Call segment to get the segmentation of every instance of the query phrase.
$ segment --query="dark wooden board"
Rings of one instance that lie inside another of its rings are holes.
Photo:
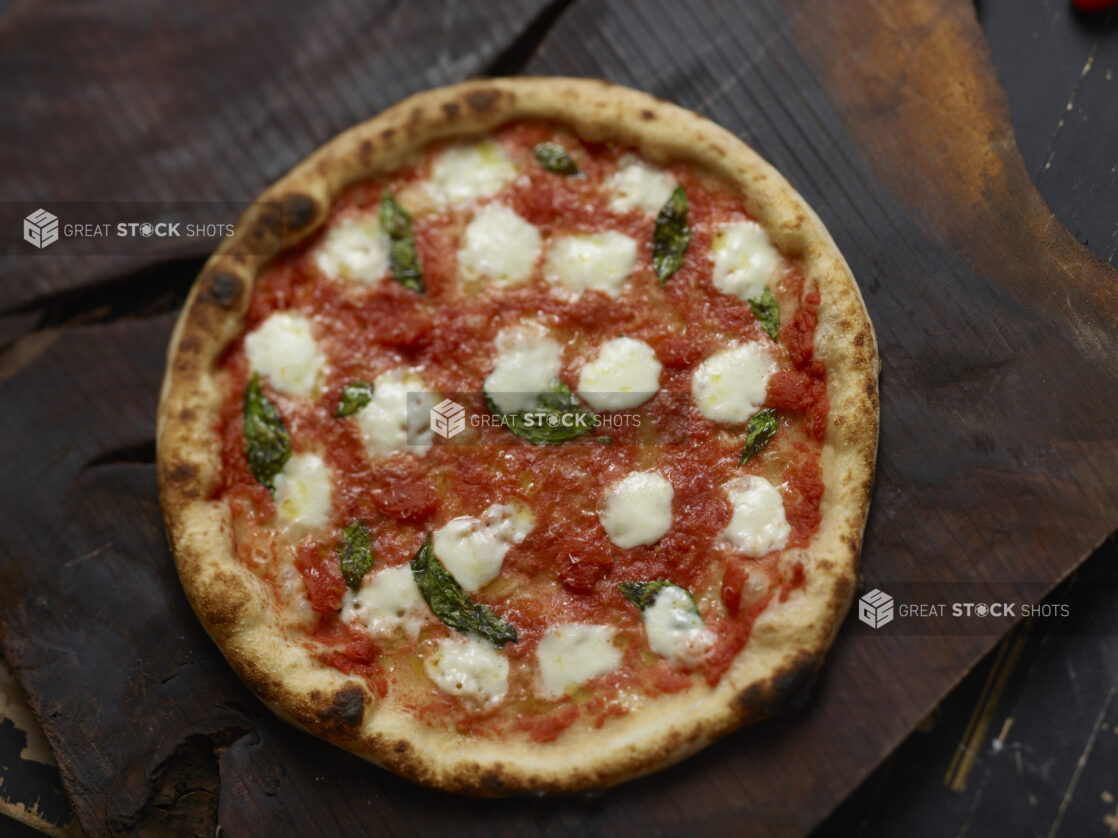
[[[704,112],[743,136],[783,171],[824,217],[860,280],[883,347],[882,446],[878,485],[865,546],[866,576],[875,582],[918,580],[948,598],[957,579],[1003,597],[1009,590],[1031,598],[1068,572],[1114,525],[1116,380],[1114,275],[1053,223],[1022,167],[981,34],[966,2],[748,4],[592,3],[543,9],[559,16],[533,57],[531,38],[499,46],[437,79],[404,74],[393,52],[352,50],[381,65],[377,80],[325,62],[320,72],[353,96],[334,118],[352,122],[395,97],[381,95],[390,78],[410,90],[485,68],[554,72],[605,77],[647,89]],[[211,834],[215,817],[231,836],[287,831],[303,834],[604,834],[613,832],[802,834],[869,772],[995,641],[997,634],[848,631],[839,641],[814,701],[800,716],[740,732],[679,767],[591,799],[494,803],[450,797],[411,786],[277,723],[237,684],[190,616],[163,545],[154,493],[150,426],[170,316],[152,316],[173,303],[193,263],[175,263],[164,286],[157,271],[126,278],[129,303],[93,325],[72,322],[98,299],[117,300],[102,264],[41,268],[41,259],[6,265],[3,293],[23,313],[6,319],[5,334],[17,334],[45,318],[55,327],[22,338],[0,358],[3,417],[0,564],[0,640],[45,727],[82,824],[92,833]],[[257,124],[272,128],[272,152],[243,148],[232,158],[218,141],[233,123],[216,96],[198,147],[181,148],[182,169],[152,163],[151,121],[113,126],[151,178],[213,178],[195,194],[238,199],[219,184],[266,182],[273,159],[295,160],[322,138],[298,129],[307,78],[289,68],[309,60],[305,46],[269,51],[252,39],[243,52],[294,85],[256,103]],[[118,35],[110,22],[87,21],[72,42],[85,44],[54,91],[64,104],[73,73],[110,71],[98,62],[97,45]],[[0,65],[18,27],[40,35],[67,21],[24,10],[0,32]],[[228,77],[231,58],[219,51],[190,69],[212,85]],[[184,18],[180,31],[206,44],[236,30]],[[166,62],[148,67],[149,83],[162,93],[175,50],[151,49]],[[258,73],[229,92],[257,98],[271,76]],[[68,171],[83,190],[101,176],[110,189],[119,174]],[[321,25],[342,39],[361,28],[328,14]],[[252,175],[233,168],[255,152],[264,167]],[[122,89],[115,92],[126,112],[144,97]],[[312,24],[292,13],[289,32]],[[466,51],[469,34],[445,39]]]

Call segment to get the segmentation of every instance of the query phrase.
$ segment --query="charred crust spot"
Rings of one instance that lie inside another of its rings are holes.
[[[872,399],[876,396],[876,388],[872,378],[867,378],[865,382],[864,389],[865,394]]]
[[[286,196],[283,201],[284,229],[289,232],[298,231],[310,224],[317,214],[318,208],[316,201],[312,198],[303,194],[295,193]]]
[[[449,103],[445,103],[442,107],[444,112],[449,120],[454,120],[458,118],[460,114],[460,107],[458,103],[453,102]]]
[[[805,653],[796,657],[787,667],[770,678],[750,685],[736,699],[739,712],[746,718],[759,718],[795,711],[805,704],[818,673],[820,660],[816,657]]]
[[[393,751],[397,754],[403,754],[409,751],[410,745],[406,740],[398,740],[393,746]]]
[[[643,120],[647,121],[654,120],[656,117],[655,113],[649,109],[642,110],[640,115]]]
[[[867,337],[865,331],[859,331],[853,339],[853,344],[857,347],[861,347],[865,345]]]
[[[495,769],[491,769],[482,773],[480,777],[480,786],[485,793],[494,794],[502,792],[505,788],[506,784],[499,770]]]
[[[200,340],[195,336],[189,336],[181,341],[178,347],[179,355],[196,355],[200,353],[202,346]]]
[[[364,690],[356,684],[349,684],[338,690],[334,695],[330,707],[318,714],[319,721],[325,724],[337,727],[355,728],[362,722],[366,698]]]
[[[395,136],[396,132],[394,128],[385,128],[381,133],[381,137],[386,143],[392,141]]]
[[[282,233],[283,225],[282,209],[278,205],[266,204],[252,230],[252,237],[257,241],[264,241],[277,237]]]
[[[171,482],[178,484],[188,484],[196,480],[199,474],[197,466],[191,463],[185,462],[178,462],[171,466],[166,473],[167,479]]]
[[[242,283],[239,277],[231,273],[223,271],[218,271],[213,273],[201,295],[202,300],[212,303],[226,309],[231,309],[240,296],[242,289]]]
[[[235,624],[240,617],[242,611],[246,604],[242,584],[239,579],[227,572],[223,572],[216,575],[213,580],[212,591],[206,598],[203,610],[211,623],[218,626],[225,626]]]
[[[465,100],[468,106],[475,111],[480,112],[485,112],[492,109],[500,97],[500,91],[493,89],[484,89],[471,92],[465,96]]]
[[[367,160],[372,156],[374,149],[373,142],[367,138],[360,143],[359,152],[363,160]]]
[[[178,413],[178,419],[184,423],[191,423],[196,417],[196,413],[191,407],[185,407]]]

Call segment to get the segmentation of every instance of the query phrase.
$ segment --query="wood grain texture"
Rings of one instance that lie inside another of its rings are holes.
[[[981,34],[966,0],[915,0],[900,4],[796,2],[670,4],[580,1],[560,15],[526,70],[598,76],[642,88],[698,110],[738,133],[777,166],[818,210],[851,263],[878,329],[884,365],[879,480],[864,551],[866,577],[876,583],[916,580],[944,593],[959,579],[1001,596],[1016,583],[1054,584],[1115,526],[1118,457],[1115,275],[1054,223],[1023,169]],[[36,332],[0,358],[0,399],[19,408],[0,416],[0,510],[0,640],[45,727],[82,824],[92,834],[201,834],[217,820],[227,835],[290,831],[302,834],[602,835],[616,833],[722,835],[732,827],[760,835],[801,835],[862,779],[996,640],[995,634],[846,632],[835,649],[814,702],[798,717],[743,730],[679,767],[592,798],[562,801],[473,801],[419,789],[281,725],[248,696],[199,629],[177,585],[160,529],[151,459],[151,426],[169,318],[142,317]],[[163,114],[170,124],[197,125],[199,150],[185,153],[181,177],[213,177],[207,191],[229,181],[249,194],[275,174],[275,159],[293,160],[373,101],[432,83],[389,58],[379,65],[388,91],[353,76],[348,56],[315,64],[333,95],[308,110],[302,73],[281,73],[292,59],[250,39],[236,65],[220,50],[209,58],[216,79],[236,66],[253,65],[243,95],[258,95],[253,124],[268,127],[264,149],[244,149],[247,170],[234,174],[216,139],[243,128],[219,95],[181,110],[175,94]],[[100,287],[96,270],[36,279],[3,285],[18,306]],[[326,40],[349,38],[350,19],[303,20],[293,11],[291,26],[321,26]],[[0,31],[0,48],[13,26],[41,27],[30,6]],[[199,21],[186,30],[201,49],[220,34]],[[145,156],[149,179],[177,170]],[[159,156],[138,131],[131,154]],[[301,124],[323,110],[315,131]],[[288,81],[270,86],[268,68]]]
[[[486,72],[548,6],[546,0],[502,0],[499,11],[485,3],[318,2],[313,4],[225,3],[216,0],[179,4],[121,0],[76,9],[59,0],[14,5],[0,21],[0,99],[7,105],[0,126],[0,206],[6,249],[0,249],[0,271],[21,279],[0,284],[0,313],[43,297],[88,288],[173,258],[206,256],[215,242],[150,239],[109,257],[58,256],[16,250],[22,202],[58,207],[61,202],[135,202],[150,205],[153,215],[161,203],[214,203],[214,222],[235,222],[239,203],[251,201],[267,185],[332,136],[413,92]]]

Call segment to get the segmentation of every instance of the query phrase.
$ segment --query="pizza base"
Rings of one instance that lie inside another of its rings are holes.
[[[607,786],[671,765],[743,724],[764,718],[805,698],[852,599],[863,530],[870,500],[878,431],[878,359],[875,335],[851,271],[819,218],[776,170],[728,131],[684,109],[633,90],[598,81],[555,78],[479,80],[417,94],[333,139],[269,188],[207,262],[194,285],[171,338],[157,421],[158,479],[165,522],[180,578],[198,618],[242,679],[278,715],[323,738],[410,779],[444,789],[491,796],[524,793],[559,793]],[[783,254],[800,260],[807,289],[817,285],[821,296],[815,340],[816,355],[826,360],[830,410],[821,460],[825,490],[821,503],[821,522],[808,550],[786,552],[781,561],[803,561],[806,582],[782,603],[775,599],[755,622],[749,642],[713,689],[703,681],[683,693],[661,697],[599,729],[575,727],[545,746],[522,740],[476,740],[431,727],[379,701],[360,680],[316,661],[298,638],[287,637],[271,617],[271,593],[233,554],[229,508],[209,498],[221,481],[220,439],[213,431],[223,400],[216,370],[221,352],[242,331],[253,282],[272,254],[299,243],[324,222],[334,199],[347,185],[396,170],[407,155],[435,140],[487,132],[518,118],[563,122],[586,140],[611,140],[636,148],[651,161],[681,160],[712,172],[740,190],[748,210]]]

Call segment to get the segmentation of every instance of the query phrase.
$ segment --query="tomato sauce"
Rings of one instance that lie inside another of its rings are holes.
[[[295,453],[312,449],[324,456],[334,478],[330,524],[286,549],[270,536],[276,508],[268,491],[254,479],[246,463],[240,401],[250,376],[241,338],[230,346],[222,362],[227,390],[219,428],[224,469],[219,495],[231,504],[238,555],[274,587],[278,601],[291,594],[279,567],[294,566],[309,607],[308,646],[326,665],[367,678],[378,692],[401,689],[400,701],[423,719],[493,736],[511,724],[538,742],[550,741],[584,715],[599,724],[628,710],[613,698],[628,693],[652,696],[686,690],[699,676],[714,686],[747,643],[754,622],[776,597],[780,602],[805,583],[802,563],[782,577],[775,553],[756,559],[730,554],[718,538],[732,515],[721,484],[740,474],[758,473],[780,488],[791,533],[787,548],[807,546],[819,524],[823,486],[820,456],[828,415],[825,363],[813,353],[819,291],[807,288],[797,263],[786,259],[773,288],[782,314],[778,343],[770,344],[779,369],[770,379],[766,405],[780,410],[778,434],[761,454],[739,466],[744,427],[716,426],[689,403],[694,365],[734,340],[770,341],[748,305],[713,288],[711,242],[719,225],[749,217],[741,199],[728,188],[682,164],[666,167],[687,192],[692,237],[683,265],[661,289],[651,267],[652,220],[641,211],[612,212],[600,186],[626,150],[610,144],[581,143],[559,127],[533,123],[507,126],[495,136],[524,172],[496,197],[540,229],[543,236],[611,229],[635,238],[640,256],[625,293],[616,298],[588,291],[572,302],[556,296],[539,274],[518,288],[462,287],[456,279],[456,251],[464,222],[445,211],[417,213],[411,222],[428,289],[422,297],[389,280],[359,290],[321,277],[311,255],[320,235],[276,260],[257,281],[246,319],[246,334],[277,310],[296,310],[310,318],[328,366],[324,390],[316,401],[291,399],[261,384],[286,421]],[[409,453],[374,459],[365,451],[356,423],[332,415],[346,384],[404,365],[419,367],[428,386],[465,404],[470,414],[486,412],[479,394],[491,366],[496,334],[525,318],[543,321],[564,346],[562,380],[574,391],[579,369],[601,341],[624,335],[651,344],[662,364],[661,391],[640,410],[686,432],[678,444],[643,445],[637,428],[610,429],[608,444],[580,440],[557,446],[532,446],[499,427],[480,427],[470,445],[435,445],[422,456]],[[335,555],[345,525],[359,519],[368,525],[377,569],[410,562],[427,533],[459,515],[475,515],[490,504],[516,501],[531,507],[535,525],[524,542],[509,549],[500,578],[473,596],[516,626],[520,639],[504,648],[511,662],[508,693],[499,712],[480,712],[435,689],[414,661],[451,631],[433,620],[414,642],[375,641],[337,617],[346,590]],[[640,612],[618,591],[620,582],[665,578],[693,592],[718,640],[697,671],[680,671],[649,652]],[[558,700],[540,699],[535,688],[534,655],[539,640],[554,623],[580,621],[615,625],[624,660],[618,671]],[[673,526],[657,543],[625,550],[612,544],[597,519],[602,490],[633,469],[660,470],[674,486]],[[353,186],[336,201],[331,218],[378,206],[386,187],[397,196],[426,176],[434,146],[422,161],[385,179]],[[576,149],[583,177],[565,178],[548,173],[530,160],[535,143],[558,140]]]

